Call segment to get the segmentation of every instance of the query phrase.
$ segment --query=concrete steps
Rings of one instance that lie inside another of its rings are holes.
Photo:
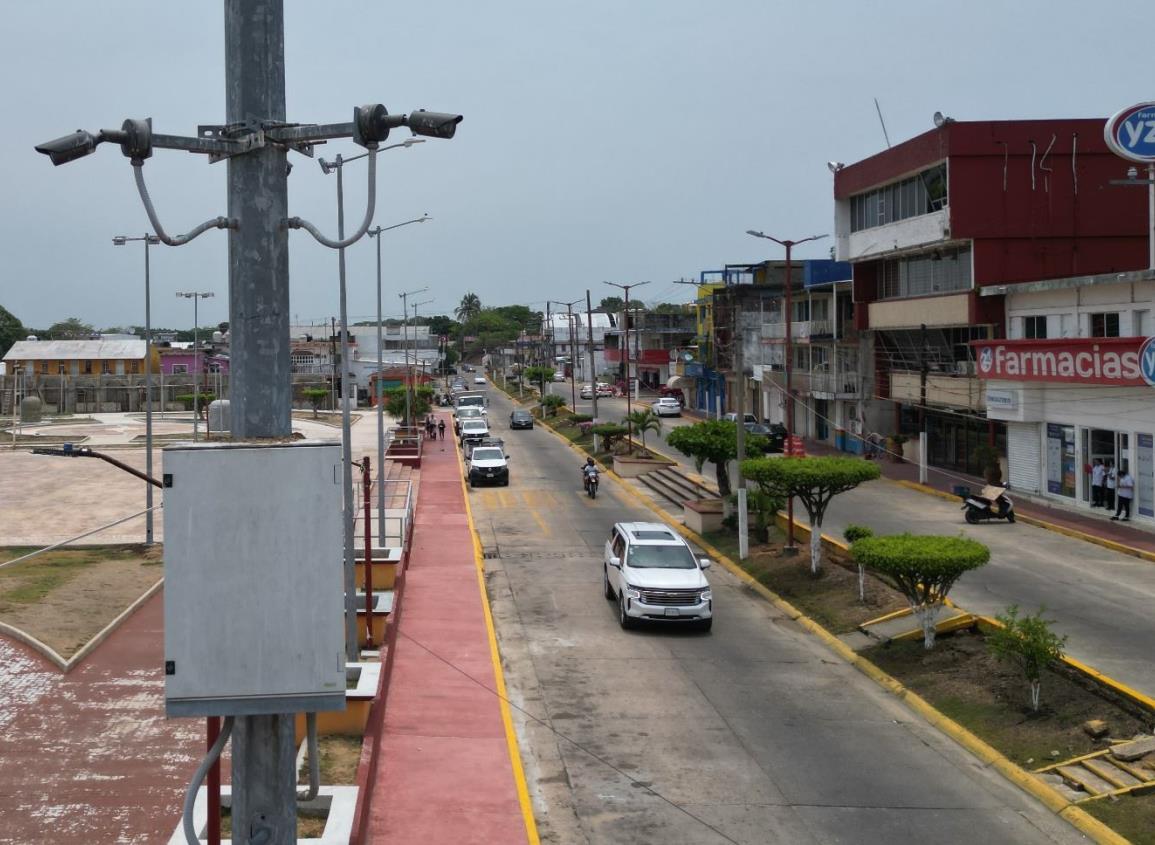
[[[638,482],[679,509],[685,501],[717,497],[717,492],[692,480],[673,467],[646,473],[635,478]]]
[[[1155,763],[1141,756],[1138,760],[1128,760],[1127,746],[1139,746],[1141,740],[1122,744],[1090,754],[1064,761],[1036,770],[1035,774],[1054,785],[1056,776],[1061,779],[1064,793],[1074,804],[1106,797],[1130,794],[1139,795],[1155,791]]]

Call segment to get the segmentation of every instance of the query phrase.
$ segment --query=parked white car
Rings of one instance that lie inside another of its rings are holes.
[[[641,620],[657,620],[695,624],[702,630],[711,630],[713,616],[711,587],[703,572],[712,564],[708,558],[697,559],[686,541],[666,525],[659,523],[616,523],[605,543],[603,573],[603,591],[606,598],[617,601],[619,623],[625,630]]]
[[[675,397],[662,397],[652,404],[652,409],[657,416],[681,416],[681,404]]]
[[[587,383],[580,388],[579,396],[583,399],[589,400],[593,399],[594,393],[594,389],[592,385]]]

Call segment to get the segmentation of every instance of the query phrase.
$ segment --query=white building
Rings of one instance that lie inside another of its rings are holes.
[[[552,340],[555,357],[576,361],[575,371],[579,379],[592,380],[585,374],[589,367],[589,328],[592,324],[594,349],[595,373],[600,374],[609,371],[605,357],[605,333],[614,327],[613,315],[599,312],[588,314],[584,311],[572,313],[552,313],[545,329]]]
[[[985,380],[985,402],[989,418],[1006,422],[1008,477],[1012,487],[1068,503],[1089,508],[1091,496],[1088,468],[1096,458],[1129,468],[1136,480],[1133,518],[1155,523],[1155,343],[1150,339],[1155,302],[1155,271],[1149,270],[1043,281],[983,289],[982,295],[1005,295],[1008,339],[974,342],[979,377]]]

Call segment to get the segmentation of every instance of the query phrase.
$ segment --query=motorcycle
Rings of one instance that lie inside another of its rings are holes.
[[[584,472],[584,484],[585,490],[591,499],[596,499],[597,491],[599,483],[599,473],[595,470]]]
[[[968,524],[977,524],[982,521],[996,519],[1005,519],[1010,523],[1015,523],[1015,517],[1013,501],[1006,494],[1006,487],[992,485],[984,488],[980,494],[967,493],[962,496],[964,503],[961,508],[966,511],[965,518]]]

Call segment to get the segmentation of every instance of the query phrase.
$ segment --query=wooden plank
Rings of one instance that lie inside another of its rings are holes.
[[[1067,782],[1082,789],[1092,796],[1099,796],[1112,792],[1114,788],[1109,782],[1105,781],[1092,772],[1079,765],[1073,766],[1062,766],[1057,771]]]
[[[1118,788],[1130,788],[1138,785],[1142,782],[1137,780],[1128,773],[1115,767],[1109,759],[1105,758],[1085,760],[1081,765],[1102,779]]]

